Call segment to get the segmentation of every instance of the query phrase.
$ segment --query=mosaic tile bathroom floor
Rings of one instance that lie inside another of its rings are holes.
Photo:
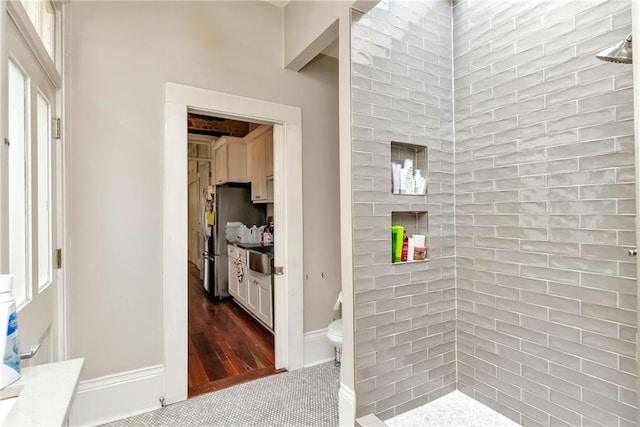
[[[338,422],[339,369],[332,362],[290,372],[286,372],[199,396],[147,413],[108,424],[109,427],[203,426],[235,427],[240,426],[336,426]]]

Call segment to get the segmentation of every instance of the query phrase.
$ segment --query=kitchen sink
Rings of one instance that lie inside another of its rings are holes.
[[[248,250],[248,264],[249,270],[259,273],[270,275],[271,273],[271,261],[273,257],[272,248],[266,247],[262,247],[258,248],[253,248]],[[266,249],[271,249],[271,251],[266,253],[261,252]]]
[[[274,251],[274,247],[272,246],[255,246],[257,247],[252,247],[248,249],[251,250],[259,252],[263,254],[269,254],[273,255]]]

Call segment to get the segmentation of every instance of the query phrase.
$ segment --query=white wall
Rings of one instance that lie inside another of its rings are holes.
[[[338,115],[337,62],[329,57],[314,61],[300,73],[282,70],[282,11],[271,4],[259,2],[75,2],[71,3],[71,78],[70,97],[72,254],[74,259],[70,271],[72,357],[87,357],[83,378],[94,378],[162,363],[162,145],[164,121],[164,82],[169,81],[302,107],[303,113],[304,256],[305,268],[305,332],[323,328],[332,320],[332,306],[339,289],[338,154]]]

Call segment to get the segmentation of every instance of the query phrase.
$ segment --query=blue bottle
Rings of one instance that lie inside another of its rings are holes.
[[[19,351],[18,326],[16,307],[15,300],[12,294],[13,284],[13,275],[0,275],[0,331],[7,334],[0,338],[0,352],[3,356],[3,362],[0,368],[0,389],[4,388],[19,379],[21,375],[21,363]]]

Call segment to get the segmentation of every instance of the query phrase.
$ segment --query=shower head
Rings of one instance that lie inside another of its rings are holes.
[[[632,34],[629,34],[626,39],[615,45],[600,52],[596,54],[596,58],[606,62],[628,64],[632,64]]]

